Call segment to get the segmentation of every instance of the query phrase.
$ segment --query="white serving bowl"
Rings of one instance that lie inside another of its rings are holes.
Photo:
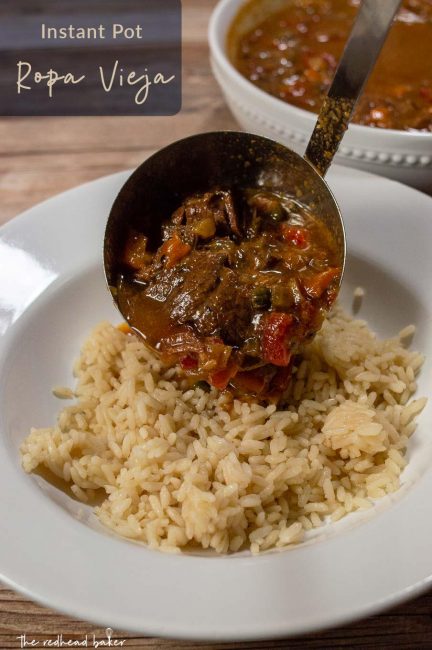
[[[243,77],[230,62],[226,50],[226,41],[229,28],[240,7],[244,4],[244,0],[221,0],[217,5],[211,17],[209,27],[209,39],[212,69],[216,78],[222,89],[229,107],[240,124],[245,130],[272,138],[303,154],[316,120],[315,114],[293,106],[263,91]],[[432,133],[402,131],[376,128],[352,124],[345,135],[343,142],[336,157],[338,163],[375,173],[400,181],[427,192],[432,192]]]

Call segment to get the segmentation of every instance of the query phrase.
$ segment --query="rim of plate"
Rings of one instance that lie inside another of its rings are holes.
[[[109,534],[102,534],[79,522],[45,495],[32,478],[24,473],[8,438],[3,417],[0,412],[0,484],[3,496],[0,502],[0,578],[11,587],[41,603],[73,616],[120,630],[172,638],[221,641],[264,639],[290,636],[342,624],[400,602],[425,590],[432,581],[432,557],[429,550],[432,533],[432,472],[425,472],[412,488],[396,498],[390,507],[363,523],[324,538],[315,543],[259,556],[241,555],[214,557],[164,554]],[[75,220],[75,235],[64,246],[80,242],[92,218],[88,246],[96,249],[85,263],[102,263],[101,248],[102,236],[109,207],[130,172],[121,172],[67,191],[32,208],[0,229],[0,240],[17,242],[38,258],[30,227],[44,229],[46,249],[59,278],[66,273],[82,271],[82,254],[79,246],[72,247],[66,263],[59,240],[66,222],[73,214]],[[371,193],[389,193],[389,203],[408,201],[425,214],[430,211],[432,199],[421,193],[384,178],[336,166],[330,175],[331,183],[370,181]],[[49,288],[33,300],[2,336],[0,342],[0,383],[4,371],[7,352],[31,316],[31,307],[44,297]]]

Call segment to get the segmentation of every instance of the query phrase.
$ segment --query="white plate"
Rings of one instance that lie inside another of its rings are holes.
[[[31,426],[48,426],[53,422],[60,403],[51,395],[51,386],[71,383],[71,364],[88,330],[101,319],[120,320],[104,285],[102,266],[102,240],[105,223],[113,198],[128,175],[123,173],[77,188],[43,203],[6,225],[0,232],[0,499],[0,576],[8,584],[32,598],[74,616],[116,628],[154,635],[219,640],[250,639],[286,636],[337,624],[371,613],[421,592],[432,579],[432,468],[431,405],[423,413],[409,449],[409,464],[402,477],[403,487],[396,495],[382,499],[368,516],[356,514],[323,529],[315,539],[292,550],[253,557],[247,554],[222,557],[190,555],[170,556],[113,536],[96,523],[91,511],[21,469],[18,447]],[[431,396],[432,360],[432,253],[432,199],[386,179],[335,166],[328,179],[340,203],[346,223],[349,254],[342,299],[349,308],[352,289],[359,284],[367,289],[362,314],[381,335],[391,335],[412,321],[419,327],[413,345],[428,356],[419,383],[419,395]]]

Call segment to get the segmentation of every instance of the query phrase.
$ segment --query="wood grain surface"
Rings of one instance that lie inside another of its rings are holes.
[[[115,118],[9,118],[0,120],[0,224],[5,222],[27,208],[53,195],[84,182],[138,165],[147,155],[174,140],[196,132],[237,127],[210,72],[206,39],[207,22],[214,0],[183,0],[183,109],[176,117]],[[432,591],[414,600],[380,615],[346,626],[302,637],[285,640],[248,643],[204,644],[139,637],[115,630],[115,639],[127,639],[122,647],[132,650],[137,648],[158,649],[234,649],[307,648],[432,648]],[[64,640],[82,640],[86,634],[101,639],[105,637],[105,631],[87,622],[74,620],[38,605],[0,585],[0,650],[21,648],[19,636],[24,634],[40,643],[47,639],[55,641],[60,633]]]

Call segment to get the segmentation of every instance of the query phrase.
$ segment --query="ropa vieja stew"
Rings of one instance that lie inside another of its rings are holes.
[[[318,112],[332,80],[360,4],[359,0],[286,0],[282,9],[269,14],[273,3],[266,4],[261,0],[250,0],[242,8],[233,22],[228,39],[228,48],[233,62],[241,74],[260,88],[280,99],[306,110]],[[381,53],[356,109],[353,122],[369,126],[405,130],[432,131],[432,0],[404,0]],[[263,17],[244,33],[241,26],[257,7],[263,7]]]
[[[310,211],[293,199],[262,190],[228,191],[217,190],[188,198],[162,227],[162,243],[155,252],[149,250],[145,235],[131,231],[124,247],[122,272],[118,276],[117,294],[121,311],[153,348],[168,362],[179,362],[184,371],[198,381],[207,382],[221,390],[229,386],[237,393],[279,397],[289,380],[293,358],[304,342],[311,340],[320,327],[326,312],[334,300],[340,282],[341,268],[334,239],[324,224],[314,218]]]

